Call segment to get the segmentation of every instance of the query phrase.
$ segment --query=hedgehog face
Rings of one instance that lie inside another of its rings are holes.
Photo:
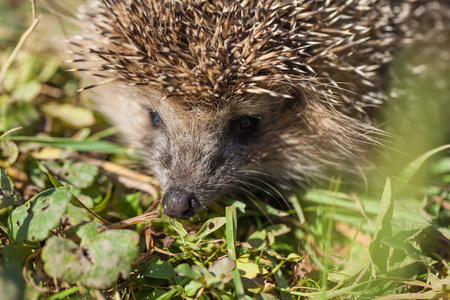
[[[288,100],[260,96],[240,101],[218,107],[180,105],[178,99],[168,99],[147,105],[148,122],[150,128],[143,150],[150,165],[161,182],[161,186],[166,192],[163,199],[164,210],[168,216],[183,219],[190,218],[201,208],[217,198],[226,194],[239,192],[243,185],[248,184],[249,173],[265,173],[264,166],[268,163],[265,159],[275,160],[282,147],[283,128],[288,129],[287,125],[277,119],[281,114],[275,112],[287,108]]]

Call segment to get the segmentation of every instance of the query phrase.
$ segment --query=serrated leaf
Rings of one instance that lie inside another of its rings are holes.
[[[42,258],[44,262],[44,269],[50,276],[54,276],[64,281],[71,283],[79,282],[87,287],[99,289],[107,288],[116,281],[120,274],[125,279],[131,270],[131,263],[138,253],[137,245],[139,240],[139,236],[136,232],[128,230],[110,230],[98,234],[93,237],[89,234],[85,235],[89,240],[82,239],[82,247],[69,240],[57,237],[53,237],[48,240],[42,251]],[[85,231],[90,232],[94,225],[88,225],[90,229]]]
[[[9,217],[8,228],[11,236],[16,243],[20,243],[26,240],[33,241],[41,241],[47,238],[51,230],[55,228],[61,223],[61,219],[67,210],[67,205],[72,198],[72,196],[66,187],[58,188],[47,190],[36,195],[26,203],[14,210]]]

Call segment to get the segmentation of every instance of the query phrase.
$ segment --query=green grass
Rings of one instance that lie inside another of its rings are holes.
[[[85,95],[77,93],[77,80],[59,63],[67,58],[59,50],[51,50],[47,42],[60,24],[49,13],[44,13],[41,23],[30,36],[10,67],[0,87],[0,189],[0,299],[333,299],[350,298],[361,299],[434,299],[450,297],[450,167],[449,146],[442,146],[449,137],[446,131],[448,106],[429,118],[426,108],[419,106],[413,111],[407,98],[400,101],[408,104],[408,116],[421,115],[420,130],[428,129],[431,137],[404,134],[400,122],[389,122],[390,131],[398,133],[402,152],[385,149],[374,160],[379,171],[389,175],[368,176],[368,189],[361,191],[344,188],[336,176],[327,188],[309,188],[289,197],[290,206],[282,208],[263,198],[258,204],[264,213],[253,204],[226,198],[192,221],[180,222],[160,215],[157,201],[160,196],[157,182],[139,167],[139,158],[133,151],[115,143],[112,136],[115,132],[93,111]],[[17,9],[8,9],[0,5],[0,68],[4,65],[31,20],[30,4],[26,2]],[[395,66],[401,74],[413,59],[406,52]],[[416,96],[424,87],[414,83],[408,85]],[[429,98],[447,97],[442,102],[450,103],[447,95],[430,94]],[[388,109],[387,119],[397,116]],[[408,127],[408,133],[417,133],[414,127]]]

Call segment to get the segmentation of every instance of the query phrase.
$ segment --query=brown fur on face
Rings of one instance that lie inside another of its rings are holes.
[[[408,24],[422,4],[420,0],[344,0],[286,1],[278,0],[260,1],[180,0],[168,1],[146,0],[98,0],[87,3],[82,14],[92,33],[78,45],[88,53],[81,53],[87,61],[96,60],[94,68],[80,69],[100,73],[109,84],[96,83],[100,108],[122,132],[124,137],[141,150],[148,164],[159,178],[166,193],[163,200],[166,213],[172,217],[187,218],[221,195],[244,191],[261,177],[282,187],[288,182],[326,177],[325,170],[330,167],[338,168],[350,162],[357,167],[367,145],[375,143],[368,108],[380,105],[387,98],[385,90],[387,72],[396,47],[404,39],[413,40],[416,33],[411,31]]]

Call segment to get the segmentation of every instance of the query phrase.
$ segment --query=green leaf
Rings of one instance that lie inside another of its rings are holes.
[[[20,243],[26,240],[33,241],[41,241],[45,239],[49,236],[51,230],[60,225],[62,216],[67,212],[67,206],[72,198],[72,196],[68,190],[68,188],[62,187],[63,188],[58,188],[47,190],[38,194],[23,205],[15,209],[9,217],[8,228],[10,233],[10,237],[18,243]]]
[[[135,193],[128,193],[124,195],[123,195],[118,199],[117,200],[117,211],[121,214],[119,215],[125,218],[129,218],[142,214],[141,203],[142,192],[137,192]]]
[[[226,257],[219,260],[214,261],[209,267],[209,271],[213,273],[217,276],[221,277],[232,272],[236,267],[236,261],[228,257]]]
[[[91,110],[78,106],[67,104],[50,103],[41,106],[44,113],[52,117],[57,118],[64,122],[67,125],[74,128],[82,128],[91,126],[95,124],[95,118],[93,113]]]
[[[382,272],[386,272],[388,267],[389,261],[389,252],[390,248],[380,242],[383,238],[392,236],[392,228],[391,224],[394,208],[392,197],[391,182],[388,177],[383,193],[380,205],[380,210],[378,215],[375,229],[374,238],[369,248],[372,259],[373,264]],[[375,267],[371,270],[373,271],[372,275],[375,277]]]
[[[193,271],[190,265],[185,263],[182,263],[175,268],[176,273],[180,276],[184,276],[195,280],[200,279],[202,274],[200,273],[193,272]]]
[[[271,225],[265,228],[266,231],[271,233],[274,237],[277,237],[286,234],[290,232],[290,228],[287,225],[283,224],[273,224],[275,225]]]
[[[199,290],[202,286],[202,284],[197,281],[191,280],[185,287],[185,292],[187,296],[192,297],[196,295]]]
[[[17,300],[25,298],[25,280],[23,279],[22,270],[17,264],[8,264],[4,265],[0,265],[0,299],[5,300]]]
[[[256,294],[254,300],[275,300],[280,299],[274,295],[266,293],[261,293],[257,295]]]
[[[145,267],[141,273],[141,275],[148,277],[168,280],[171,284],[175,282],[175,272],[173,267],[171,263],[166,261],[160,261],[162,260],[154,262],[149,262],[146,267]]]
[[[7,207],[11,205],[17,206],[22,204],[24,202],[23,201],[20,195],[15,191],[13,182],[12,181],[7,175],[6,171],[4,169],[0,169],[0,209]]]
[[[401,171],[396,180],[394,184],[394,194],[397,195],[401,193],[409,182],[426,160],[435,154],[446,149],[450,149],[450,145],[445,145],[440,147],[439,147],[429,151],[420,156],[410,163]]]
[[[56,277],[62,281],[70,283],[75,282],[81,278],[87,268],[89,268],[90,260],[81,248],[73,241],[59,237],[50,237],[47,241],[45,246],[42,251],[42,258],[45,264],[44,265],[45,271],[50,275]]]
[[[294,194],[288,198],[289,202],[293,207],[299,219],[300,223],[300,224],[304,224],[305,220],[305,218],[303,210],[301,206],[300,201],[296,195]]]
[[[81,207],[76,206],[70,203],[69,203],[67,207],[67,212],[65,216],[66,217],[69,224],[74,225],[80,224],[80,223],[91,220],[90,216],[91,217],[92,217],[87,210]]]
[[[99,171],[98,166],[84,162],[74,162],[69,160],[64,162],[62,169],[63,175],[62,173],[63,178],[67,181],[72,185],[78,188],[86,188],[93,184],[94,180],[97,175]]]
[[[14,243],[21,243],[27,239],[28,235],[28,229],[30,221],[28,210],[31,206],[31,202],[29,201],[24,204],[16,208],[11,214],[8,219],[8,230],[10,241]]]
[[[15,99],[16,98],[29,102],[36,98],[39,94],[41,91],[41,84],[38,80],[33,80],[21,85],[13,91],[13,95]]]
[[[247,242],[253,247],[257,250],[261,250],[265,248],[267,245],[266,246],[266,241],[267,233],[265,229],[258,231],[254,231],[248,238]]]
[[[417,235],[424,230],[410,230],[408,231],[403,231],[391,237],[386,237],[381,239],[382,243],[390,247],[398,250],[402,252],[416,261],[424,265],[428,265],[428,261],[425,257],[420,250],[416,249],[411,243],[410,240],[412,241]]]
[[[42,164],[38,162],[37,161],[37,165],[40,170],[47,174],[47,175],[51,182],[56,188],[63,187],[64,185],[50,173],[48,169]]]
[[[243,202],[230,198],[226,198],[219,200],[226,206],[235,206],[238,211],[242,213],[245,213],[245,209],[247,205]]]
[[[269,272],[263,268],[256,263],[250,258],[250,254],[244,254],[239,257],[236,263],[236,266],[239,271],[239,274],[243,277],[251,278],[255,278],[259,275],[261,275]]]
[[[3,163],[8,166],[13,165],[16,161],[19,155],[19,150],[17,146],[14,142],[10,141],[2,141],[4,140],[0,141],[0,152],[2,156]]]
[[[34,103],[33,102],[21,101],[9,100],[1,106],[0,117],[1,126],[0,130],[4,132],[10,129],[18,127],[23,127],[20,134],[28,134],[32,135],[36,132],[37,124],[39,120],[39,114]],[[7,139],[11,137],[10,135]]]
[[[131,263],[138,253],[137,245],[139,240],[139,236],[136,232],[128,230],[109,230],[95,235],[92,230],[98,225],[89,223],[78,230],[82,236],[81,247],[69,240],[58,237],[50,237],[42,251],[42,258],[44,262],[44,269],[50,275],[58,278],[69,283],[79,282],[85,286],[90,288],[103,289],[108,287],[116,281],[120,274],[125,279],[131,270]]]
[[[226,218],[224,217],[216,217],[218,218],[213,218],[206,221],[202,227],[197,233],[196,235],[199,240],[198,243],[200,243],[203,238],[221,228],[226,222]]]
[[[350,280],[350,284],[352,284],[351,280],[365,268],[371,263],[371,259],[370,254],[367,248],[357,243],[353,243],[350,250],[350,256],[346,262],[337,270],[332,271],[328,273],[328,280],[342,284],[345,282]]]
[[[171,218],[170,217],[169,222],[174,230],[176,231],[181,238],[184,245],[184,236],[185,238],[188,234],[186,230],[184,228],[182,224],[182,223],[175,219]]]
[[[92,240],[98,236],[98,230],[100,227],[98,223],[94,222],[91,222],[84,225],[77,230],[77,234],[81,239],[81,246],[92,241]]]
[[[6,245],[3,250],[3,254],[5,262],[5,263],[9,264],[13,263],[18,265],[19,266],[24,266],[26,260],[30,254],[32,254],[31,248],[22,245],[18,245],[16,244],[14,245]]]

